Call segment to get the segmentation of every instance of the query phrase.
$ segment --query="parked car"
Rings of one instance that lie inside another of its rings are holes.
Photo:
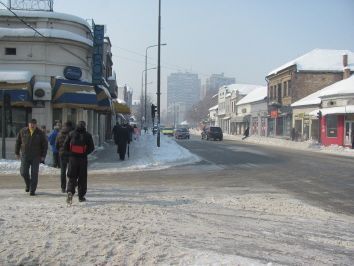
[[[201,135],[202,139],[206,139],[207,140],[212,139],[217,140],[217,139],[221,141],[223,140],[223,133],[221,128],[219,127],[209,127],[202,131]]]
[[[174,128],[168,127],[166,127],[162,129],[161,132],[163,134],[169,136],[173,136],[174,134]]]
[[[188,129],[186,128],[178,128],[175,132],[175,138],[178,139],[188,139],[190,138],[190,134]]]

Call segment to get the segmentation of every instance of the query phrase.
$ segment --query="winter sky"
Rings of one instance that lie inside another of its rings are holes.
[[[354,32],[351,28],[354,23],[354,0],[294,0],[290,1],[276,0],[162,0],[161,16],[162,20],[162,41],[168,44],[162,47],[162,79],[161,84],[164,101],[166,95],[167,77],[171,72],[186,71],[198,73],[203,83],[206,77],[213,73],[224,73],[229,77],[235,77],[237,82],[259,84],[265,85],[265,75],[273,69],[315,48],[338,49],[348,49],[354,51]],[[114,67],[120,85],[128,84],[134,89],[134,98],[139,98],[141,87],[141,78],[144,67],[144,57],[146,47],[157,43],[158,0],[90,0],[54,0],[54,11],[72,14],[87,19],[94,19],[95,23],[107,25],[107,34],[112,41]],[[156,98],[156,70],[150,70],[148,76],[148,90],[151,96]],[[157,66],[157,47],[148,50],[148,67]]]

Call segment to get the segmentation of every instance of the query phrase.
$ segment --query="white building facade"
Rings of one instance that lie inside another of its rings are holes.
[[[55,122],[59,121],[63,123],[70,120],[75,123],[81,120],[86,121],[88,130],[93,136],[96,145],[101,144],[107,136],[107,124],[111,123],[111,115],[114,110],[111,103],[111,97],[114,90],[110,91],[110,85],[106,82],[105,86],[96,87],[91,83],[93,42],[93,37],[91,27],[85,20],[75,16],[60,13],[43,11],[24,11],[16,10],[17,16],[27,23],[25,24],[10,12],[6,10],[0,10],[0,92],[5,93],[5,91],[11,94],[12,118],[12,135],[16,135],[21,128],[25,126],[31,118],[36,118],[39,125],[46,126],[47,130],[51,130]],[[113,87],[117,85],[113,78],[111,65],[108,57],[104,57],[105,61],[106,73],[103,77],[107,74]],[[110,50],[110,43],[105,42],[105,52]]]

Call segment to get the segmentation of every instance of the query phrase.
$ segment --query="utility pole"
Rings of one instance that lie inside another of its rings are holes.
[[[158,55],[157,74],[157,128],[157,147],[160,147],[160,113],[161,109],[160,96],[161,92],[160,94],[160,60],[161,40],[161,0],[159,0],[159,7],[158,26]]]

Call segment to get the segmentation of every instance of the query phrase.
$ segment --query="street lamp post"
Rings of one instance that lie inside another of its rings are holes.
[[[158,55],[157,74],[157,123],[158,127],[157,132],[157,147],[160,147],[160,113],[161,109],[160,98],[160,60],[161,40],[161,0],[159,0],[159,7],[158,26]]]
[[[144,101],[144,114],[146,120],[147,114],[147,57],[148,49],[153,47],[157,47],[159,45],[151,45],[146,48],[145,57],[145,91],[144,96],[145,94]],[[163,45],[167,45],[166,43],[162,43],[164,44],[160,44]]]
[[[145,73],[145,111],[144,115],[145,121],[147,121],[146,106],[146,90],[147,82],[146,78],[147,76],[146,74],[148,70],[152,70],[157,68],[156,67],[152,67],[154,68],[144,69],[142,72],[142,77],[141,81],[142,79],[141,92],[141,128],[143,125],[143,120],[142,122],[143,113],[143,90],[144,84],[143,77],[144,71]]]

